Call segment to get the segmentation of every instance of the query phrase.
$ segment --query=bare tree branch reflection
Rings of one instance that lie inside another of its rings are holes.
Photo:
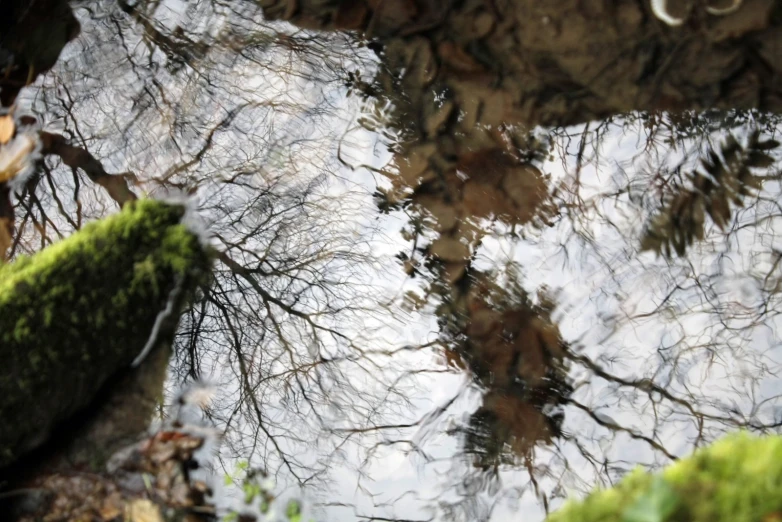
[[[318,34],[264,21],[255,4],[215,1],[185,4],[181,12],[157,2],[78,3],[81,34],[36,86],[21,91],[18,110],[42,126],[44,159],[39,170],[14,197],[14,255],[36,251],[136,197],[190,195],[220,257],[213,286],[203,289],[182,322],[171,367],[171,389],[196,378],[212,382],[219,393],[206,415],[225,432],[221,466],[243,458],[277,478],[281,490],[307,487],[330,520],[500,520],[521,509],[539,519],[567,495],[615,480],[635,465],[659,466],[729,430],[777,431],[782,421],[778,382],[780,261],[779,150],[766,146],[761,163],[770,175],[761,184],[736,179],[732,190],[748,192],[730,212],[670,246],[683,255],[667,258],[640,251],[645,226],[663,212],[680,225],[683,205],[664,205],[666,199],[707,197],[703,182],[715,183],[711,169],[689,184],[682,176],[730,133],[740,143],[771,144],[780,121],[775,116],[745,111],[616,116],[577,127],[530,130],[502,120],[502,110],[465,111],[428,91],[392,95],[367,81],[378,67],[366,44],[344,35]],[[413,46],[398,53],[425,58],[428,50]],[[342,12],[339,23],[355,23],[361,12]],[[400,80],[381,69],[379,79],[398,88]],[[466,117],[480,113],[493,122],[484,126]],[[456,98],[466,107],[473,98],[465,89]],[[458,60],[456,49],[437,51]],[[715,165],[731,159],[723,150]]]

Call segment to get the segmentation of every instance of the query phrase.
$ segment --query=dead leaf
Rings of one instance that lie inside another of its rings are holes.
[[[349,0],[341,3],[336,14],[334,22],[336,29],[359,30],[364,26],[368,12],[367,4],[360,0]]]
[[[538,332],[528,326],[520,331],[514,343],[514,347],[521,355],[518,362],[516,370],[517,375],[522,379],[526,386],[537,387],[541,385],[546,375],[547,367],[544,350]]]
[[[438,53],[442,60],[456,71],[468,73],[479,73],[485,70],[484,66],[481,64],[467,52],[454,42],[448,41],[444,41],[438,47]]]
[[[503,179],[501,186],[515,204],[515,210],[512,222],[523,224],[532,219],[535,215],[546,194],[546,185],[541,172],[535,167],[531,165],[522,165],[517,167],[510,169]]]
[[[773,10],[776,6],[775,0],[753,0],[747,2],[743,9],[730,16],[725,16],[717,21],[709,32],[712,39],[717,42],[735,38],[739,38],[748,33],[760,31],[769,26]],[[742,3],[735,0],[724,0],[719,3],[712,1],[712,6],[705,8],[712,14],[717,14],[737,8]]]
[[[496,311],[489,309],[480,309],[473,312],[469,317],[470,321],[466,331],[468,336],[475,339],[482,338],[488,336],[492,331],[496,329],[500,322],[500,316]]]
[[[6,115],[4,116],[0,116],[0,145],[4,145],[8,143],[14,135],[15,129],[15,123],[11,115]]]
[[[160,513],[158,506],[151,501],[146,499],[138,499],[126,505],[125,514],[125,520],[128,522],[163,522],[163,518]]]
[[[483,38],[493,31],[495,24],[495,18],[487,12],[483,12],[474,17],[473,23],[474,37],[476,39]]]
[[[454,112],[455,104],[450,99],[438,107],[433,105],[426,105],[424,112],[424,130],[427,136],[431,137],[437,135]]]
[[[14,178],[30,165],[30,156],[35,149],[37,141],[34,136],[27,134],[22,134],[0,148],[0,183],[8,181]]]
[[[112,520],[122,515],[122,510],[123,504],[121,495],[115,491],[105,498],[98,512],[103,520]]]
[[[457,239],[449,237],[441,237],[434,241],[430,246],[430,253],[435,256],[447,262],[460,262],[470,257],[470,248],[466,245]]]
[[[426,179],[432,177],[424,174],[429,169],[430,159],[436,152],[438,147],[433,143],[427,143],[425,144],[411,147],[403,159],[400,157],[396,159],[399,175],[406,185],[412,187],[416,187],[422,179]]]
[[[466,264],[463,262],[457,262],[455,263],[449,263],[445,264],[444,271],[445,277],[449,284],[453,285],[457,283],[462,277],[465,273],[466,269]]]
[[[463,370],[467,368],[467,367],[461,356],[457,350],[452,350],[447,348],[444,350],[445,360],[445,364],[450,367],[462,369]]]
[[[414,201],[433,216],[437,223],[434,226],[435,230],[442,232],[447,232],[455,227],[459,219],[456,209],[441,198],[434,195],[425,194],[414,196]]]
[[[0,218],[0,263],[7,260],[7,253],[13,242],[13,238],[11,236],[8,229],[7,222],[8,222],[7,218]]]

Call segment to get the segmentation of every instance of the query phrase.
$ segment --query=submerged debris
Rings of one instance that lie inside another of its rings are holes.
[[[19,498],[16,503],[14,515],[19,522],[66,520],[87,520],[99,522],[154,522],[166,520],[177,520],[185,522],[199,522],[215,520],[215,509],[206,499],[212,492],[206,482],[192,478],[191,471],[201,466],[196,452],[205,445],[205,435],[194,435],[184,426],[178,429],[167,429],[159,431],[142,441],[119,452],[112,458],[107,470],[96,472],[69,470],[38,477],[19,491]]]
[[[679,0],[650,0],[650,6],[654,15],[660,20],[670,26],[675,27],[683,25],[692,8],[692,2],[688,2]],[[712,0],[705,3],[704,10],[708,13],[715,16],[724,16],[735,12],[742,6],[743,0],[729,0],[725,2],[714,1]],[[680,15],[680,11],[684,11],[685,16]],[[672,8],[677,11],[674,13],[670,12]]]

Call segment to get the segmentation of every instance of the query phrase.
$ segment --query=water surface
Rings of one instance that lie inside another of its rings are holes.
[[[216,393],[203,418],[225,434],[213,467],[217,482],[241,460],[272,475],[281,495],[303,495],[318,520],[508,520],[542,520],[565,499],[614,482],[635,466],[658,468],[729,431],[778,432],[782,421],[778,374],[782,360],[778,335],[782,211],[779,205],[779,149],[757,147],[778,133],[777,116],[743,111],[677,115],[634,113],[568,128],[471,127],[424,142],[437,109],[426,115],[405,114],[419,93],[372,94],[364,88],[374,75],[392,74],[367,46],[349,35],[313,33],[266,21],[252,4],[141,2],[91,2],[75,6],[82,30],[50,72],[20,94],[19,108],[99,161],[102,169],[74,168],[63,155],[48,155],[43,171],[17,194],[13,255],[38,251],[136,196],[190,198],[220,255],[214,283],[182,318],[167,382],[170,397],[192,380],[209,383]],[[510,138],[505,148],[480,141],[494,131]],[[219,504],[229,505],[236,492],[218,487]],[[459,144],[455,152],[442,152],[449,139]]]

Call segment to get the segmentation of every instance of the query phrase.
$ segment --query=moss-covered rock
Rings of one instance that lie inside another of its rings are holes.
[[[55,425],[88,405],[107,380],[129,366],[156,334],[157,340],[170,333],[180,308],[191,289],[206,278],[211,260],[196,236],[180,223],[185,210],[180,206],[147,200],[128,204],[120,214],[89,225],[71,237],[34,255],[0,267],[0,456],[0,467],[5,466],[46,439]],[[157,320],[165,310],[173,317],[163,324]]]
[[[596,491],[582,501],[571,501],[549,517],[546,522],[768,522],[782,520],[782,436],[757,437],[743,432],[731,435],[671,465],[654,476],[639,469],[633,471],[614,488]]]

